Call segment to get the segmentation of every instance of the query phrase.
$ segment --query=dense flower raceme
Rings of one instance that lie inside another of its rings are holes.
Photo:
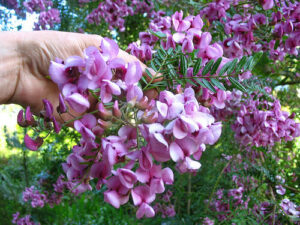
[[[150,23],[149,27],[152,31],[156,32],[160,32],[164,33],[166,37],[160,39],[153,34],[146,32],[140,32],[139,37],[141,41],[141,46],[138,46],[135,42],[129,45],[128,51],[132,54],[139,58],[143,61],[151,59],[151,55],[154,47],[156,43],[160,41],[160,44],[166,49],[173,48],[175,49],[176,45],[181,45],[183,53],[190,53],[194,50],[198,50],[197,56],[203,59],[202,65],[205,65],[205,63],[212,59],[216,59],[223,56],[223,50],[221,46],[217,43],[211,43],[212,37],[209,32],[203,32],[202,28],[204,24],[202,20],[200,15],[194,16],[190,16],[183,18],[183,12],[176,12],[171,16],[166,16],[162,13],[157,13],[155,18]],[[230,61],[223,57],[223,63]]]
[[[282,207],[275,213],[273,212],[274,206],[274,202],[267,200],[261,200],[259,203],[257,198],[250,199],[248,193],[259,188],[259,180],[251,175],[246,177],[238,175],[242,168],[244,172],[248,170],[260,160],[260,153],[250,148],[249,148],[241,154],[234,156],[223,155],[225,161],[233,160],[230,164],[229,163],[224,171],[224,173],[231,177],[233,185],[237,188],[227,190],[225,189],[220,189],[216,191],[214,196],[210,201],[210,210],[218,212],[217,216],[219,221],[230,220],[232,216],[232,209],[238,210],[236,209],[251,211],[251,215],[255,216],[257,222],[263,221],[267,224],[274,224],[273,220],[278,224],[282,224],[278,214],[282,214],[282,210],[288,215],[297,217],[300,213],[300,207],[299,207],[288,199],[282,199],[278,206]],[[285,188],[281,185],[285,183],[285,179],[278,175],[277,174],[274,187],[269,187],[272,189],[276,189],[276,199],[281,198],[281,196],[285,194]],[[269,189],[266,190],[266,196],[271,196]],[[244,158],[250,159],[250,162],[245,162]],[[247,206],[251,204],[251,209]]]
[[[295,138],[300,136],[300,124],[295,122],[293,118],[295,115],[289,115],[289,113],[281,110],[281,106],[279,100],[273,98],[273,102],[266,100],[261,99],[261,94],[254,95],[254,94],[242,104],[237,116],[236,120],[232,127],[235,133],[235,137],[241,144],[245,146],[249,145],[258,147],[262,146],[265,147],[269,147],[273,146],[275,142],[279,142],[282,140],[286,141],[290,141]]]
[[[117,28],[121,32],[125,31],[125,17],[130,16],[140,13],[142,14],[146,13],[149,17],[153,11],[153,2],[151,1],[147,2],[147,1],[134,0],[129,2],[126,0],[116,1],[110,0],[106,0],[99,3],[98,7],[91,12],[87,17],[88,22],[98,24],[103,20],[109,25],[109,29],[113,30]],[[85,3],[90,2],[85,0],[80,0],[79,3]]]
[[[13,214],[13,218],[12,222],[13,224],[22,225],[40,225],[40,223],[36,223],[32,221],[31,221],[30,217],[32,216],[28,215],[27,215],[21,218],[20,217],[19,218],[20,214],[19,212],[15,212],[17,213]]]
[[[39,13],[39,15],[38,22],[34,22],[34,29],[37,30],[45,30],[53,28],[56,23],[60,23],[60,13],[58,9],[52,8],[53,4],[52,0],[28,0],[23,3],[23,4],[26,10],[30,13],[35,13],[33,12]]]
[[[42,192],[37,189],[37,188],[33,186],[24,189],[26,190],[23,193],[23,201],[25,202],[29,202],[31,203],[31,207],[34,208],[38,207],[42,208],[47,204],[51,207],[53,207],[56,203],[56,205],[60,204],[61,201],[65,190],[72,189],[73,187],[71,182],[65,181],[65,177],[62,175],[60,175],[57,180],[55,184],[53,184],[53,189],[51,190],[46,190]],[[43,186],[42,184],[41,187]]]
[[[101,51],[95,47],[89,47],[84,52],[84,58],[73,56],[63,61],[59,59],[51,63],[49,71],[51,79],[56,83],[61,91],[59,113],[69,112],[64,103],[67,103],[72,110],[84,115],[79,117],[74,123],[74,127],[81,135],[80,143],[74,147],[63,166],[65,172],[69,181],[68,186],[75,194],[79,194],[87,190],[91,190],[90,180],[96,179],[98,190],[103,184],[108,187],[104,194],[104,200],[117,208],[128,202],[131,195],[134,204],[138,209],[136,214],[137,218],[154,216],[155,212],[150,204],[155,200],[155,195],[165,192],[165,185],[171,185],[174,180],[173,172],[169,167],[164,168],[163,163],[171,160],[176,162],[176,167],[180,173],[197,171],[201,165],[198,161],[201,157],[206,145],[213,145],[218,139],[221,133],[221,122],[216,122],[209,109],[199,104],[194,91],[190,86],[183,90],[178,88],[176,93],[166,90],[159,93],[158,99],[148,100],[138,83],[142,75],[141,65],[137,62],[126,63],[121,59],[117,57],[119,49],[116,43],[110,39],[104,38],[100,44]],[[41,114],[46,125],[59,132],[60,126],[53,115],[53,107],[49,101],[44,100],[44,110]],[[18,123],[24,127],[29,126],[38,126],[28,107],[25,113],[21,110],[18,116]],[[27,134],[24,143],[32,150],[37,150],[42,143],[42,138],[31,139]],[[88,98],[90,92],[99,96],[98,110],[91,113],[87,113],[91,106]],[[166,216],[175,215],[172,207],[167,209]],[[110,135],[105,134],[110,130]]]
[[[200,15],[208,19],[213,25],[213,22],[218,21],[223,24],[225,32],[228,38],[223,41],[222,44],[225,56],[230,58],[233,57],[240,57],[246,54],[263,50],[269,52],[271,58],[277,60],[277,59],[282,60],[286,54],[289,54],[297,56],[298,52],[297,48],[300,44],[299,34],[300,30],[300,20],[299,15],[300,5],[299,1],[287,1],[288,5],[285,1],[262,0],[261,3],[264,10],[256,12],[253,5],[232,0],[222,0],[211,3],[200,11]],[[275,4],[281,8],[280,11],[274,12],[270,18],[264,11],[272,8]],[[244,13],[234,14],[227,13],[232,6],[237,7],[239,3],[239,8]],[[270,36],[264,35],[269,32]]]

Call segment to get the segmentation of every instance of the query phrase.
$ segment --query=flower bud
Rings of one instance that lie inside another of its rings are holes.
[[[98,106],[99,114],[100,118],[106,121],[111,119],[112,117],[112,112],[106,109],[104,105],[102,104],[104,103],[99,103]]]
[[[98,122],[101,128],[105,129],[103,130],[110,128],[112,125],[113,124],[109,121],[105,121],[100,119],[98,119]]]
[[[37,123],[33,117],[32,113],[29,106],[26,108],[25,115],[25,122],[27,125],[28,126],[36,126]]]
[[[133,108],[136,104],[137,97],[135,97],[129,101],[128,104],[129,107]]]
[[[45,118],[51,119],[53,114],[53,107],[51,103],[51,102],[46,99],[43,99],[44,108],[45,110],[45,115],[44,113]]]
[[[158,114],[157,112],[153,112],[151,115],[147,116],[144,114],[142,118],[142,122],[147,124],[154,123],[156,122],[158,118]]]
[[[119,108],[117,99],[114,103],[113,110],[113,115],[118,118],[121,118],[122,114],[122,113]]]
[[[38,149],[43,143],[43,139],[40,137],[38,137],[35,139],[30,138],[28,134],[26,134],[24,138],[24,142],[26,147],[31,150],[34,151],[38,150]]]
[[[24,116],[24,110],[21,109],[18,114],[17,117],[17,122],[19,126],[23,127],[27,127],[28,126],[25,121]]]
[[[59,106],[57,108],[57,112],[61,114],[66,112],[67,111],[67,107],[65,103],[62,95],[60,93],[59,96]]]
[[[143,110],[147,109],[149,107],[148,102],[148,97],[147,96],[143,96],[143,97],[136,105],[138,109]]]

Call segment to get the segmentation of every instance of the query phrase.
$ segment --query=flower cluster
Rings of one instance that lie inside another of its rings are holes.
[[[161,214],[162,218],[170,217],[174,217],[176,213],[173,204],[171,204],[171,198],[173,194],[169,189],[164,195],[163,194],[162,201],[164,203],[156,203],[153,208],[154,208],[156,214],[162,213]]]
[[[43,99],[43,104],[44,108],[45,109],[40,112],[40,116],[43,117],[44,121],[43,126],[44,124],[44,128],[53,128],[56,133],[59,133],[61,129],[61,125],[60,124],[56,119],[53,114],[54,113],[52,104],[46,99]],[[18,114],[17,119],[17,123],[22,127],[31,127],[35,129],[40,132],[42,131],[42,127],[38,126],[38,122],[34,118],[29,106],[28,106],[25,111],[21,109]],[[24,142],[26,147],[31,150],[34,151],[38,150],[38,149],[43,143],[44,138],[43,138],[39,136],[34,139],[32,138],[27,134],[26,134],[24,138]],[[61,108],[65,109],[66,108],[65,104],[60,97],[60,104],[58,110],[61,110]]]
[[[48,7],[52,7],[53,6],[53,2],[50,0],[51,1],[45,0],[29,0],[31,1],[27,1],[23,3],[24,6],[29,13],[33,13],[35,11],[45,11]]]
[[[219,1],[213,2],[200,11],[200,15],[207,18],[212,23],[217,21],[221,23],[228,38],[221,43],[224,51],[224,55],[229,58],[236,57],[240,57],[246,54],[263,50],[264,51],[269,51],[271,58],[275,60],[282,60],[286,54],[289,54],[297,56],[298,52],[297,48],[300,44],[299,33],[299,2],[292,2],[290,1],[277,3],[275,4],[280,4],[281,11],[273,12],[269,22],[269,20],[264,11],[258,11],[257,13],[253,13],[254,7],[250,4],[245,3],[238,5],[238,1],[232,0],[223,0]],[[274,4],[274,0],[265,0],[261,1],[263,9],[266,10],[273,8]],[[231,5],[238,7],[243,11],[243,13],[233,14],[228,13]],[[266,33],[271,35],[266,35]]]
[[[280,204],[281,209],[288,215],[298,217],[299,219],[300,213],[300,206],[298,206],[294,203],[288,199],[283,199]]]
[[[72,112],[80,116],[72,120],[74,127],[81,135],[80,143],[74,146],[72,152],[63,165],[63,169],[67,176],[69,182],[64,182],[61,176],[54,186],[57,193],[66,187],[76,194],[92,189],[90,180],[96,180],[96,188],[100,189],[104,183],[108,189],[104,192],[104,200],[117,208],[128,202],[131,195],[134,204],[138,209],[136,214],[137,218],[155,216],[155,211],[150,205],[155,199],[156,195],[165,192],[165,185],[171,185],[174,180],[173,171],[168,167],[163,168],[163,163],[171,160],[176,162],[176,167],[180,173],[197,171],[201,165],[198,161],[205,149],[205,145],[213,145],[221,135],[221,122],[216,122],[209,109],[199,104],[193,89],[189,87],[183,90],[179,88],[176,93],[166,90],[159,93],[158,99],[149,99],[144,94],[139,82],[142,76],[142,70],[139,62],[132,62],[128,63],[117,57],[119,49],[115,42],[107,38],[103,38],[100,45],[101,51],[95,47],[89,47],[84,52],[84,58],[73,56],[63,61],[59,59],[52,61],[49,70],[50,77],[58,86],[61,92],[57,109],[59,114]],[[43,100],[44,109],[41,113],[47,126],[59,132],[60,124],[56,121],[52,104],[47,100]],[[39,125],[32,115],[28,107],[25,112],[21,111],[18,116],[18,123],[24,127],[31,126],[39,132]],[[24,200],[32,199],[33,206],[43,206],[45,198],[30,187],[24,194]],[[32,139],[26,134],[24,143],[32,150],[37,150],[42,143],[43,138]],[[93,106],[90,99],[91,95],[98,101],[95,111],[91,112]],[[173,215],[175,210],[171,207],[166,215]]]
[[[141,41],[141,46],[135,45],[137,44],[132,44],[128,50],[129,52],[142,60],[150,58],[150,49],[153,49],[156,43],[160,40],[160,43],[165,49],[174,48],[178,45],[182,47],[182,53],[190,53],[194,50],[198,50],[197,57],[201,57],[203,60],[201,65],[205,65],[208,61],[212,59],[216,59],[223,56],[223,50],[221,46],[217,43],[211,43],[212,37],[209,32],[202,32],[203,22],[200,15],[194,16],[190,16],[183,18],[183,12],[176,12],[171,16],[163,16],[163,13],[158,14],[155,19],[150,22],[149,28],[154,32],[161,32],[167,37],[160,39],[153,34],[146,32],[140,32],[139,37]],[[224,58],[222,61],[224,65],[229,60]]]
[[[29,13],[38,12],[39,12],[39,16],[38,20],[39,21],[34,23],[34,30],[43,30],[50,29],[54,27],[55,23],[60,23],[60,13],[58,9],[52,8],[53,4],[54,3],[50,0],[28,0],[23,3],[23,4],[25,8]]]
[[[13,218],[12,222],[13,224],[22,225],[40,225],[40,223],[36,223],[30,220],[30,215],[27,215],[21,218],[19,218],[20,214],[19,212],[15,212],[17,213],[13,214]]]
[[[23,201],[26,202],[30,200],[31,200],[31,206],[34,208],[39,207],[43,208],[47,199],[46,195],[45,194],[41,194],[37,189],[36,191],[34,186],[29,187],[31,188],[25,188],[25,191],[23,193]]]
[[[130,16],[140,13],[142,14],[147,13],[150,17],[153,7],[152,1],[149,2],[137,0],[132,0],[129,6],[127,0],[118,1],[106,0],[99,3],[98,7],[91,12],[87,17],[87,21],[90,23],[94,23],[98,25],[103,18],[108,25],[109,25],[109,29],[113,30],[115,28],[119,29],[121,32],[125,31],[125,17]],[[79,1],[83,3],[87,1]]]
[[[273,146],[275,142],[279,142],[283,139],[286,141],[290,141],[295,138],[300,136],[300,124],[295,122],[293,119],[293,114],[291,115],[287,112],[281,110],[281,106],[279,100],[274,99],[274,103],[269,101],[260,99],[261,94],[257,94],[255,100],[253,95],[242,104],[237,116],[236,120],[232,127],[235,133],[235,137],[241,144],[245,146],[249,145],[258,147],[261,146],[268,147]]]

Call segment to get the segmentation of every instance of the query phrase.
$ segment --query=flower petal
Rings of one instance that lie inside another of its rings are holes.
[[[26,134],[24,138],[24,142],[26,147],[30,150],[34,151],[38,150],[38,149],[43,143],[43,139],[39,137],[38,136],[35,140],[31,138],[30,138],[28,134]]]

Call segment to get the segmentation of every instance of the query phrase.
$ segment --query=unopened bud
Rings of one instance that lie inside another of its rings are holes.
[[[25,122],[27,126],[36,126],[37,123],[34,118],[29,106],[26,108],[25,115]]]
[[[61,114],[67,112],[67,107],[65,103],[62,95],[60,93],[59,95],[59,106],[57,108],[57,112]]]
[[[122,114],[121,110],[120,112],[118,101],[117,100],[114,102],[113,111],[113,115],[118,118],[121,118]]]
[[[20,110],[17,116],[17,122],[19,126],[23,127],[27,127],[28,126],[25,121],[24,116],[24,110]]]
[[[109,109],[108,111],[103,104],[104,103],[99,103],[98,105],[99,115],[101,119],[106,120],[106,121],[111,119],[112,117],[112,113]]]
[[[129,107],[133,108],[136,104],[136,101],[137,97],[135,97],[128,102]]]
[[[96,127],[92,128],[92,132],[98,137],[101,137],[104,132],[103,128],[102,128],[99,126],[94,126]]]
[[[142,121],[144,123],[149,124],[154,123],[156,122],[158,118],[158,114],[157,112],[153,112],[152,114],[148,116],[144,115],[143,114]]]
[[[143,110],[147,109],[149,106],[148,101],[148,97],[147,96],[143,96],[143,97],[136,105],[138,109]]]
[[[181,85],[177,85],[176,89],[177,93],[178,94],[182,94],[183,93]]]
[[[98,118],[98,122],[101,128],[105,129],[104,130],[109,128],[110,126],[111,128],[112,123],[110,121],[106,121],[99,119]]]

